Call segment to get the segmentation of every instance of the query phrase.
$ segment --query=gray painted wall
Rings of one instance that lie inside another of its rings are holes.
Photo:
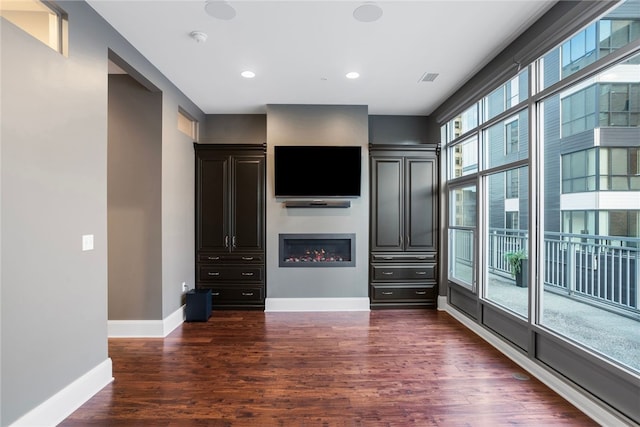
[[[369,117],[369,142],[372,144],[418,144],[438,143],[439,139],[439,133],[435,138],[431,138],[429,134],[429,125],[427,117],[423,116],[401,116],[373,115]]]
[[[368,145],[368,118],[366,106],[294,105],[267,105],[267,298],[368,297],[368,226],[369,222]],[[320,209],[311,208],[288,209],[283,206],[283,200],[275,198],[273,184],[273,148],[277,145],[357,145],[362,147],[362,197],[351,199],[351,207],[347,209],[334,208]],[[356,267],[305,268],[278,268],[278,237],[279,233],[356,233]]]
[[[108,251],[108,320],[162,319],[161,214],[162,114],[162,93],[151,92],[137,82],[129,75],[109,75],[108,94],[108,152],[107,171]]]
[[[263,114],[210,114],[206,116],[206,122],[204,126],[206,137],[201,139],[200,142],[205,143],[212,143],[229,144],[238,143],[261,144],[266,142],[267,116]]]
[[[194,269],[193,246],[193,149],[190,138],[177,131],[177,111],[180,106],[202,122],[205,115],[108,25],[85,2],[65,1],[58,3],[69,14],[69,57],[65,58],[6,21],[0,25],[2,48],[0,54],[2,106],[0,133],[0,248],[0,292],[0,363],[0,426],[10,424],[107,359],[107,53],[109,47],[162,90],[162,318],[181,307],[181,284],[184,280],[193,285]],[[81,237],[84,233],[95,235],[95,250],[81,252]]]

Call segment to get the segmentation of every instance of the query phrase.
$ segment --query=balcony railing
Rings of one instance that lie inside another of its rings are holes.
[[[638,288],[640,279],[640,239],[636,238],[545,232],[543,248],[543,278],[546,289],[553,290],[572,296],[579,296],[591,299],[595,303],[612,308],[624,309],[640,315],[640,293]],[[489,252],[488,257],[489,271],[510,278],[510,271],[505,257],[505,253],[527,248],[527,233],[523,230],[502,229],[492,228],[489,232]]]

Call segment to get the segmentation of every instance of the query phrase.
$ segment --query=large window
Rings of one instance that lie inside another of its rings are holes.
[[[475,261],[474,248],[475,244],[477,197],[475,185],[452,189],[450,192],[449,235],[449,279],[454,281],[466,287],[471,288],[475,283]]]
[[[599,21],[580,27],[574,35],[542,55],[524,70],[480,95],[471,107],[465,102],[463,111],[440,124],[447,169],[445,190],[448,195],[448,255],[445,262],[448,273],[450,304],[530,355],[592,390],[591,368],[606,376],[614,372],[624,391],[640,377],[640,164],[640,0],[621,2]],[[593,393],[614,406],[623,400],[609,391]]]
[[[486,186],[486,201],[485,206],[487,227],[484,242],[486,258],[484,262],[487,266],[484,279],[486,291],[485,298],[524,318],[528,317],[528,287],[529,269],[527,256],[528,246],[528,198],[526,194],[528,171],[526,166],[489,175],[485,178]],[[502,187],[506,181],[513,188],[511,194],[505,194]],[[523,186],[522,197],[518,199],[519,185]],[[522,183],[519,176],[523,176]]]
[[[585,85],[583,80],[540,101],[541,118],[538,131],[542,138],[544,155],[543,170],[544,179],[542,191],[544,202],[542,221],[544,225],[541,282],[544,286],[540,305],[541,325],[614,361],[640,372],[640,352],[628,350],[640,343],[640,297],[639,293],[640,265],[637,212],[640,208],[639,151],[638,124],[632,125],[627,114],[625,119],[616,119],[615,129],[608,129],[612,122],[601,120],[599,125],[605,125],[594,132],[574,133],[568,140],[565,132],[558,132],[558,116],[562,117],[563,131],[566,125],[564,118],[567,103],[583,117],[592,117],[604,106],[617,111],[625,109],[632,85],[600,85],[600,106],[589,96],[575,98],[578,93],[590,94],[589,90],[574,90]],[[640,54],[585,78],[588,82],[603,82],[611,79],[613,74],[632,68],[640,82]],[[612,103],[614,90],[619,90],[622,95]],[[597,192],[592,198],[574,193]],[[565,147],[582,148],[568,153]],[[554,179],[561,175],[561,187]],[[612,325],[603,329],[602,324]]]
[[[478,144],[477,137],[474,136],[470,138],[452,146],[449,151],[450,165],[448,169],[450,178],[456,178],[475,173],[478,171]]]

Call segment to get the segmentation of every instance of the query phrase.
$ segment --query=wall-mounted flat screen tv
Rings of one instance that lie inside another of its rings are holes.
[[[334,197],[357,197],[361,195],[361,146],[274,146],[275,192],[275,197],[307,197],[311,198]]]

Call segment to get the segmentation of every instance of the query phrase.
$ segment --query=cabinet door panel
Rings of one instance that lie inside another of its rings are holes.
[[[233,157],[233,170],[232,210],[233,214],[232,229],[232,250],[237,252],[262,250],[264,246],[264,214],[265,186],[264,157],[247,157]]]
[[[405,250],[410,251],[436,250],[436,229],[434,221],[436,217],[437,180],[435,159],[426,159],[408,158],[406,162],[406,227]]]
[[[206,156],[198,158],[197,173],[197,208],[199,212],[197,219],[196,245],[198,250],[213,251],[227,251],[229,243],[229,232],[228,205],[225,201],[229,199],[228,190],[228,171],[229,165],[228,156]]]
[[[371,251],[403,251],[403,202],[404,196],[402,191],[403,183],[403,158],[372,158],[371,207]]]

